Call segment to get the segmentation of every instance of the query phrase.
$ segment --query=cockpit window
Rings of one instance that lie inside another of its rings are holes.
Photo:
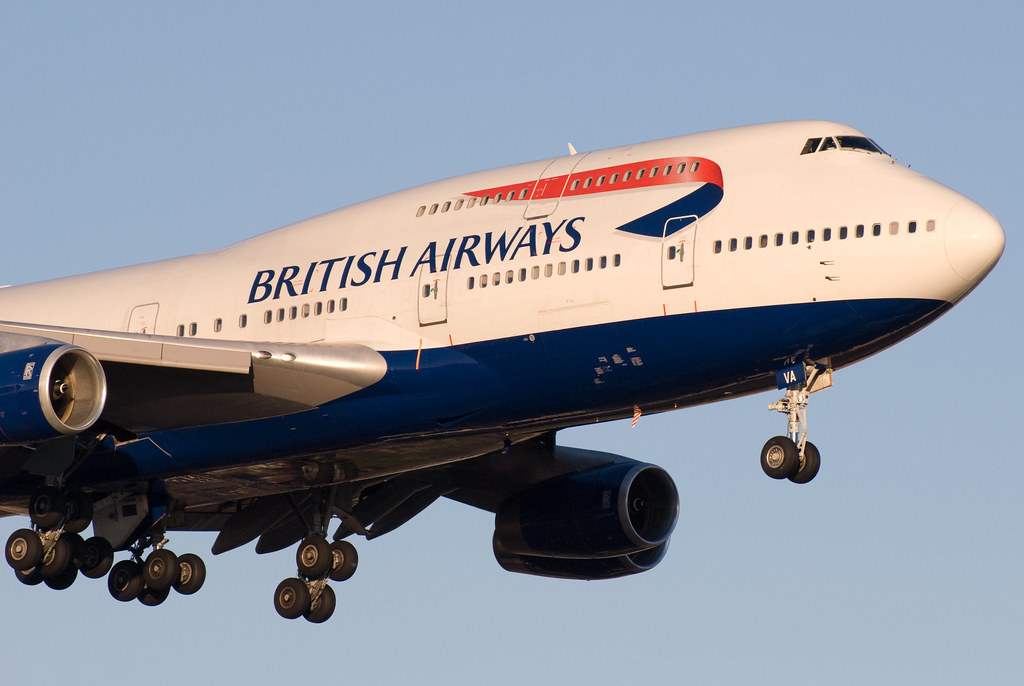
[[[854,149],[863,150],[869,152],[877,152],[883,154],[888,154],[871,140],[862,136],[838,136],[837,138],[841,148],[846,149]]]
[[[834,149],[836,149],[837,145],[834,139],[828,136],[824,141],[819,151],[824,151]]]
[[[816,152],[817,148],[821,141],[821,137],[817,138],[809,138],[806,142],[801,154],[802,155]]]

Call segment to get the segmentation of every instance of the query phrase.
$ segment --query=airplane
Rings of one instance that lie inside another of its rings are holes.
[[[945,313],[981,282],[1003,254],[1004,234],[998,221],[976,203],[898,162],[861,131],[829,121],[796,121],[730,128],[530,162],[430,183],[331,212],[212,252],[0,289],[0,513],[31,518],[6,541],[5,557],[21,582],[65,590],[79,577],[105,578],[113,598],[157,606],[175,591],[195,594],[207,575],[201,556],[171,553],[167,536],[172,531],[215,531],[214,555],[256,541],[257,554],[296,546],[296,576],[282,581],[273,594],[275,609],[284,618],[324,622],[338,605],[331,584],[351,577],[359,561],[350,537],[375,538],[395,530],[443,496],[494,513],[493,552],[507,571],[571,579],[609,579],[650,570],[664,558],[679,513],[678,490],[664,468],[625,457],[556,444],[559,429],[671,410],[777,389],[783,396],[768,409],[785,414],[786,430],[763,444],[759,464],[768,477],[805,485],[819,472],[821,452],[806,438],[809,396],[832,385],[834,372],[899,342]]]

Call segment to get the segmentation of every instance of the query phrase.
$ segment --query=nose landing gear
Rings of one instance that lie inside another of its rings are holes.
[[[764,444],[760,458],[761,466],[766,475],[775,479],[786,479],[799,484],[807,483],[816,476],[820,467],[820,454],[816,446],[808,441],[807,410],[810,394],[832,386],[832,371],[829,365],[806,361],[777,372],[777,378],[780,389],[786,389],[786,395],[777,402],[769,405],[769,409],[788,415],[787,435],[773,437]]]

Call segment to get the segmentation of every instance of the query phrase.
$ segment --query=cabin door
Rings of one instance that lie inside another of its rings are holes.
[[[419,267],[418,310],[419,322],[421,326],[445,323],[447,319],[447,291],[448,275],[447,271],[441,271],[431,272],[428,265],[424,264]]]
[[[698,225],[698,218],[695,214],[671,219],[666,222],[663,235],[661,263],[663,289],[694,285],[694,275],[695,239]]]
[[[544,169],[539,178],[524,213],[524,220],[535,220],[549,216],[557,207],[559,200],[567,185],[571,173],[589,153],[571,155],[555,159]]]
[[[131,333],[152,334],[156,333],[155,327],[158,311],[158,303],[151,303],[134,307],[131,312],[127,331]]]

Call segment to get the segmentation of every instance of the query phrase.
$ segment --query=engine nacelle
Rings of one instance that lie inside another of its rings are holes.
[[[101,365],[92,354],[79,347],[57,343],[51,343],[0,353],[0,445],[21,445],[78,433],[90,427],[100,416],[106,399],[106,380]]]
[[[543,481],[508,499],[499,508],[496,515],[496,556],[498,547],[507,554],[534,557],[594,559],[629,556],[661,545],[666,542],[676,523],[679,508],[678,493],[670,476],[659,467],[630,460],[584,470]]]
[[[627,555],[606,558],[574,559],[520,555],[504,551],[495,536],[494,545],[494,554],[499,564],[507,571],[532,575],[566,579],[587,580],[594,580],[616,578],[646,571],[660,563],[667,551],[669,540],[654,547]]]

